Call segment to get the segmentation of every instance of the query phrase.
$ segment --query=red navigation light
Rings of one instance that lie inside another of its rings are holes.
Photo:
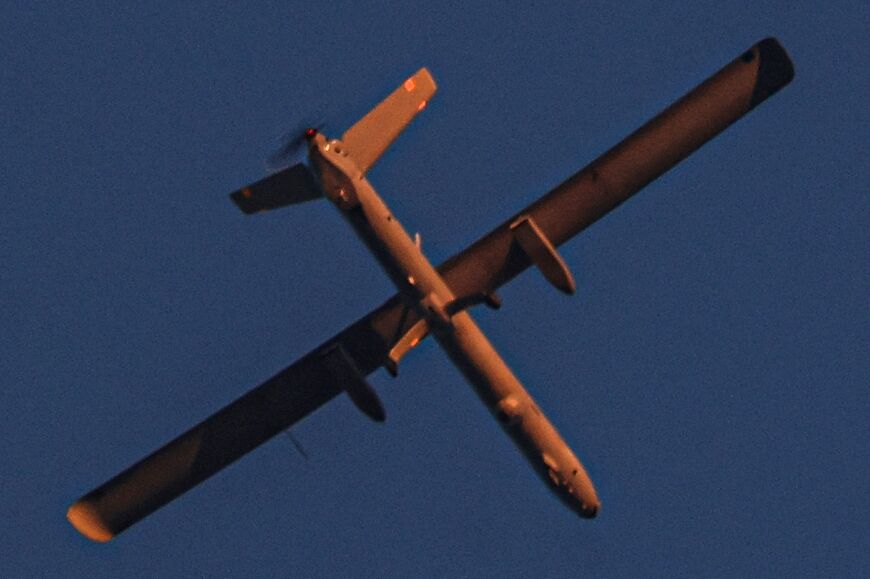
[[[310,141],[311,140],[317,135],[318,131],[316,128],[310,127],[312,128],[307,128],[304,133],[305,139]]]

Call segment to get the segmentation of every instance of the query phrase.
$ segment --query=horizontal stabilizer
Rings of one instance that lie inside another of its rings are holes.
[[[385,419],[385,411],[380,399],[374,390],[368,383],[353,361],[340,344],[336,344],[323,354],[323,358],[326,363],[327,369],[335,381],[336,385],[343,389],[348,395],[357,408],[374,421],[382,423]]]
[[[318,185],[309,169],[304,164],[299,163],[269,176],[253,184],[236,191],[229,196],[244,213],[249,214],[266,211],[319,198],[322,194]]]
[[[392,142],[419,112],[423,110],[436,91],[436,83],[426,68],[422,68],[342,135],[343,146],[363,174],[376,162]]]
[[[541,272],[548,281],[561,291],[570,295],[575,292],[576,286],[572,275],[554,246],[529,215],[523,215],[509,226],[517,242],[532,262]]]

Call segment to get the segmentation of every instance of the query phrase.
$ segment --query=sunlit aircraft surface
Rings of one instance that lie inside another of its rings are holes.
[[[601,157],[460,253],[436,268],[425,257],[418,237],[410,237],[364,175],[434,94],[437,86],[426,68],[418,71],[338,139],[329,139],[314,128],[304,131],[310,165],[295,164],[230,195],[244,213],[255,213],[324,197],[332,202],[354,229],[398,289],[395,296],[287,368],[74,503],[66,515],[75,528],[90,539],[105,542],[278,433],[285,430],[343,391],[357,407],[376,422],[385,420],[384,407],[364,377],[382,366],[395,376],[401,359],[427,335],[433,336],[550,489],[571,509],[587,519],[596,516],[601,504],[584,467],[478,327],[468,310],[479,303],[499,307],[496,289],[533,264],[558,290],[572,294],[576,285],[556,247],[608,212],[791,81],[794,72],[789,58],[776,39],[769,38],[758,43]]]

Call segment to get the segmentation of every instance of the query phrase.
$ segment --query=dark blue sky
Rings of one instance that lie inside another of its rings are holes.
[[[3,469],[0,473],[0,576],[15,576],[448,576],[452,577],[701,576],[858,576],[870,569],[870,421],[870,261],[867,139],[869,132],[867,3],[701,2],[682,4],[595,2],[488,7],[372,4],[365,9],[314,2],[279,2],[226,10],[191,2],[168,8],[31,6],[5,7],[0,22],[0,144],[3,208],[0,214],[0,392]],[[550,495],[432,341],[408,356],[396,381],[381,370],[371,377],[387,408],[387,424],[373,425],[342,396],[293,430],[312,457],[305,461],[284,436],[277,438],[106,545],[89,543],[63,517],[70,502],[307,352],[393,294],[390,284],[334,209],[324,201],[252,218],[239,213],[225,194],[264,175],[263,161],[285,128],[322,119],[336,136],[420,66],[428,66],[440,85],[437,97],[369,176],[433,261],[445,259],[583,166],[752,44],[768,35],[777,36],[796,62],[795,82],[561,250],[579,283],[576,297],[566,298],[531,271],[504,288],[502,311],[475,310],[480,324],[588,467],[604,504],[598,520],[580,520]]]

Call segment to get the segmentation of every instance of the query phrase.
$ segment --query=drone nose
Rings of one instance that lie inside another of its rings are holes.
[[[598,504],[589,505],[585,503],[580,507],[580,514],[585,518],[596,518],[599,508]]]

